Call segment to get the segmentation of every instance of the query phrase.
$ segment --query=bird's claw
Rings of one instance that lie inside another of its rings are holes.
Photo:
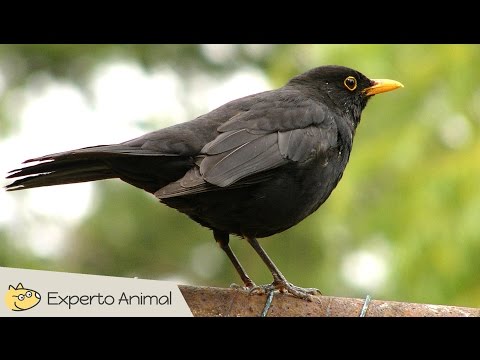
[[[268,294],[274,292],[288,293],[295,297],[305,300],[312,301],[312,295],[321,295],[321,293],[318,289],[314,288],[302,288],[294,285],[286,281],[280,281],[274,282],[272,284],[256,286],[250,289],[249,294],[257,294],[261,295]]]
[[[252,282],[247,284],[241,285],[239,285],[235,283],[230,284],[230,286],[229,287],[233,289],[241,290],[250,292],[253,289],[259,286]]]

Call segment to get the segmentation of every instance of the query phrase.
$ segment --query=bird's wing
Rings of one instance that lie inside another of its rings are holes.
[[[293,162],[302,163],[335,146],[337,139],[337,129],[333,116],[328,109],[320,104],[306,99],[303,103],[296,104],[281,102],[274,106],[258,106],[237,114],[217,129],[221,133],[213,140],[204,146],[197,161],[197,166],[187,172],[183,178],[157,191],[156,196],[160,198],[172,197],[226,188],[239,187],[268,179],[271,175],[269,171],[283,165]]]
[[[216,186],[226,187],[241,179],[285,164],[291,161],[302,162],[307,160],[318,152],[335,145],[337,133],[332,114],[325,106],[311,99],[300,100],[296,97],[292,97],[290,101],[286,99],[276,100],[273,104],[268,101],[260,102],[247,111],[242,112],[233,117],[217,129],[222,133],[204,147],[201,152],[207,156],[200,162],[200,173],[205,181]]]

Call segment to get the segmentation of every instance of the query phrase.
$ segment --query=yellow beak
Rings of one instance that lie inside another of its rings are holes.
[[[394,90],[398,88],[401,88],[405,86],[399,82],[394,80],[384,79],[373,79],[371,80],[374,84],[370,87],[366,88],[364,91],[367,96],[369,96],[377,94]]]

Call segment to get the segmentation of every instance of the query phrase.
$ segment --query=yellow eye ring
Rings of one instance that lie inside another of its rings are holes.
[[[354,91],[357,87],[357,82],[356,78],[352,76],[348,76],[344,81],[344,84],[347,89],[351,91]]]

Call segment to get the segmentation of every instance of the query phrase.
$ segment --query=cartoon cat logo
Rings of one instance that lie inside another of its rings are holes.
[[[37,305],[40,302],[41,298],[40,294],[37,291],[29,289],[25,289],[21,283],[19,283],[16,288],[14,286],[10,285],[5,297],[6,306],[13,311],[22,311],[30,309]]]

